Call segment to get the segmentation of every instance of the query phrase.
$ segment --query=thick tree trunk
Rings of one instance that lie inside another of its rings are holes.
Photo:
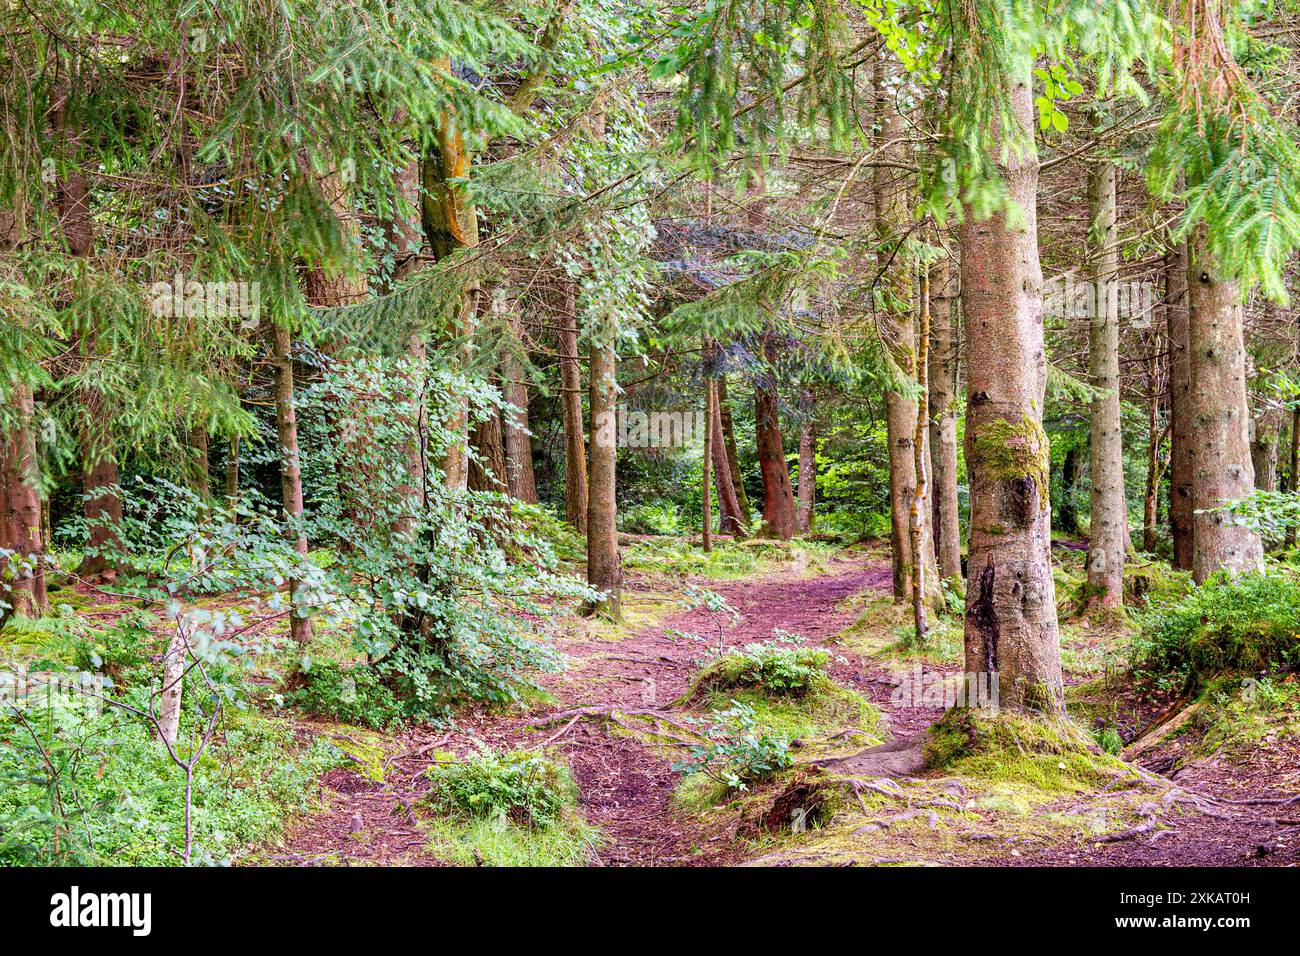
[[[1243,341],[1243,314],[1235,283],[1220,280],[1205,248],[1202,226],[1195,243],[1189,245],[1189,348],[1191,367],[1194,532],[1193,577],[1199,584],[1221,568],[1236,572],[1262,568],[1262,545],[1260,537],[1216,510],[1230,501],[1250,495],[1255,485],[1249,446],[1245,351]]]
[[[789,540],[794,537],[797,527],[794,498],[779,420],[779,404],[774,382],[770,377],[771,373],[765,370],[755,382],[756,447],[764,489],[764,503],[762,536]]]
[[[1002,172],[1009,199],[1019,207],[1013,227],[1005,210],[979,222],[970,209],[960,230],[961,291],[969,354],[966,450],[971,506],[965,628],[966,672],[996,675],[1001,707],[1060,715],[1064,713],[1059,637],[1050,551],[1049,446],[1041,421],[1046,381],[1046,362],[1043,339],[1042,275],[1037,242],[1036,202],[1038,162],[1034,145],[1034,109],[1028,63],[1022,75],[1008,77],[1010,108],[1019,130],[1015,148],[1007,150]]]
[[[566,517],[569,523],[581,533],[586,533],[589,494],[583,418],[581,373],[579,365],[577,324],[575,293],[572,282],[566,279],[563,283],[563,294],[559,304],[557,330],[561,386],[560,402],[565,448],[565,489]]]
[[[1090,424],[1091,517],[1087,563],[1088,606],[1109,610],[1123,604],[1123,564],[1130,545],[1125,492],[1122,448],[1119,367],[1119,346],[1116,225],[1116,167],[1107,161],[1089,168],[1088,186],[1090,220],[1089,239],[1091,267],[1089,346],[1089,365],[1091,384],[1103,392],[1091,402]]]
[[[498,492],[505,491],[506,460],[500,409],[494,409],[474,430],[470,439],[474,454],[469,463],[468,487],[472,490]]]
[[[734,422],[728,398],[726,376],[721,374],[717,380],[719,415],[722,429],[721,434],[729,471],[739,507],[739,513],[744,533],[749,533],[753,526],[753,516],[752,507],[744,485],[735,438]]]
[[[1169,355],[1170,471],[1169,523],[1173,548],[1173,567],[1187,571],[1192,570],[1194,553],[1193,486],[1194,472],[1193,445],[1194,415],[1191,385],[1191,360],[1189,350],[1189,312],[1187,246],[1182,243],[1167,253],[1164,266],[1165,308]]]
[[[617,450],[616,391],[617,358],[611,334],[608,341],[593,341],[589,355],[591,434],[588,481],[587,539],[587,584],[605,593],[603,598],[589,610],[616,619],[621,617],[622,570],[617,538],[616,465]]]
[[[936,554],[940,573],[945,579],[958,581],[962,579],[958,491],[957,424],[957,382],[958,350],[956,314],[957,299],[955,278],[947,258],[940,260],[931,271],[932,298],[929,355],[929,434],[933,497],[932,519]]]
[[[814,523],[816,492],[816,425],[813,415],[811,399],[807,398],[805,412],[801,423],[798,465],[798,489],[797,526],[801,535],[813,531]]]
[[[276,370],[276,417],[280,456],[282,503],[286,519],[291,526],[299,522],[304,508],[294,390],[294,376],[291,352],[291,335],[287,328],[276,325],[273,334],[273,360]],[[290,632],[293,639],[300,644],[306,644],[312,638],[312,624],[309,618],[300,614],[298,599],[299,584],[294,577],[289,582]],[[309,552],[309,545],[305,530],[300,527],[290,527],[288,537],[299,554],[305,558]]]

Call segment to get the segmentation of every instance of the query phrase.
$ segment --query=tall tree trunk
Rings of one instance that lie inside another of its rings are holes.
[[[1073,534],[1078,532],[1077,490],[1078,480],[1078,447],[1071,445],[1064,453],[1061,469],[1062,496],[1059,507],[1060,531]]]
[[[725,445],[725,435],[722,424],[720,387],[722,379],[710,377],[708,381],[712,398],[711,419],[712,450],[711,455],[719,504],[721,532],[731,534],[737,538],[747,533],[748,527],[744,519],[730,462]]]
[[[702,472],[702,548],[705,553],[711,552],[713,543],[711,506],[713,493],[711,469],[713,450],[716,440],[714,426],[714,402],[715,394],[711,378],[704,376],[705,392],[705,421]]]
[[[1289,440],[1289,468],[1288,489],[1293,495],[1300,490],[1300,404],[1296,404],[1293,408]],[[1289,549],[1295,547],[1298,529],[1297,524],[1293,523],[1287,528],[1284,540],[1284,546]]]
[[[797,525],[800,533],[807,534],[813,530],[814,522],[816,494],[816,426],[811,397],[805,393],[803,416],[801,423],[798,465],[798,490]]]
[[[755,383],[755,411],[756,447],[764,489],[763,536],[789,540],[794,537],[797,529],[793,491],[779,421],[779,402],[771,370],[771,355],[765,344],[770,369],[762,371]]]
[[[928,407],[928,345],[930,333],[929,279],[928,270],[923,270],[920,279],[920,286],[917,340],[919,352],[913,363],[913,371],[920,393],[913,445],[916,486],[909,516],[910,547],[913,555],[925,558],[913,561],[910,593],[914,615],[915,640],[919,643],[925,641],[928,631],[925,596],[927,592],[926,570],[933,567],[933,541],[927,541],[924,534],[930,516],[927,504],[928,486],[927,474],[929,454],[926,437],[928,424],[920,409]]]
[[[565,489],[566,517],[569,523],[581,533],[587,532],[587,513],[589,497],[583,417],[581,373],[579,365],[576,305],[573,282],[566,278],[562,284],[563,293],[557,312],[557,332],[561,385],[560,403],[565,447]]]
[[[441,261],[458,250],[477,247],[479,240],[477,209],[471,200],[465,184],[471,172],[471,156],[453,115],[445,111],[438,126],[436,148],[427,153],[422,164],[422,214],[426,236],[436,260]],[[466,489],[469,478],[468,451],[468,398],[458,398],[447,419],[447,427],[460,437],[444,454],[444,483],[449,488]],[[471,281],[467,286],[457,323],[450,336],[467,358],[470,339],[477,317],[480,293],[477,281]],[[444,59],[441,64],[448,73],[451,69],[450,62]]]
[[[1160,359],[1162,331],[1158,325],[1149,339],[1147,350],[1150,356],[1146,363],[1148,411],[1148,443],[1147,466],[1144,499],[1142,549],[1149,554],[1156,550],[1159,492],[1168,463],[1168,458],[1160,454],[1169,426],[1161,429],[1160,418],[1161,395],[1167,390],[1167,375],[1162,376]]]
[[[240,471],[240,437],[236,435],[229,439],[225,463],[225,477],[224,482],[226,506],[233,510],[238,502]]]
[[[593,340],[589,355],[591,434],[588,480],[587,541],[587,583],[606,595],[589,610],[616,619],[621,618],[622,571],[617,536],[616,474],[617,434],[616,406],[617,394],[617,358],[612,334],[607,333]]]
[[[1090,416],[1091,517],[1087,563],[1088,606],[1110,610],[1123,604],[1123,564],[1130,545],[1125,492],[1122,448],[1119,367],[1119,347],[1116,224],[1116,167],[1107,161],[1089,168],[1088,186],[1090,220],[1089,237],[1091,268],[1089,347],[1090,384],[1103,392],[1091,402]]]
[[[299,554],[305,558],[310,551],[306,531],[298,525],[304,508],[295,402],[294,376],[291,351],[291,335],[287,328],[276,325],[273,332],[273,360],[276,370],[276,417],[280,456],[282,503],[286,519],[289,524],[288,537]],[[312,638],[312,624],[310,619],[301,613],[298,600],[299,584],[296,578],[289,578],[290,632],[293,639],[300,644],[306,644]]]
[[[1178,570],[1192,571],[1194,554],[1193,485],[1195,468],[1193,454],[1194,411],[1191,384],[1191,359],[1189,349],[1189,310],[1187,246],[1183,242],[1168,252],[1164,262],[1165,310],[1169,356],[1168,365],[1170,428],[1170,486],[1169,520],[1173,551],[1173,566]]]
[[[1277,484],[1278,444],[1280,430],[1275,413],[1271,409],[1267,409],[1251,421],[1250,432],[1250,444],[1252,465],[1254,472],[1254,487],[1259,490],[1275,491]]]
[[[1064,713],[1059,637],[1050,551],[1049,444],[1041,423],[1046,377],[1043,331],[1042,275],[1037,242],[1038,161],[1034,144],[1034,107],[1028,63],[1021,74],[1007,77],[1010,108],[1019,142],[1006,152],[1001,169],[1009,200],[1019,207],[1013,226],[1006,209],[981,222],[970,209],[960,229],[961,291],[969,354],[966,449],[971,505],[965,631],[966,673],[996,675],[1001,707],[1060,715]],[[988,155],[999,156],[996,144]]]
[[[876,65],[876,97],[879,128],[878,149],[882,161],[874,173],[878,259],[886,308],[880,321],[881,333],[899,368],[916,380],[917,339],[913,312],[912,275],[902,249],[911,221],[904,170],[908,161],[903,114],[886,84],[887,74],[897,70],[884,60]],[[924,597],[928,602],[939,596],[930,512],[919,516],[924,552],[916,553],[912,549],[911,513],[918,484],[914,444],[921,408],[909,397],[891,390],[884,394],[889,463],[894,597],[911,600],[914,576],[927,582],[930,590]],[[928,457],[928,429],[920,429],[926,448],[922,449]],[[913,563],[922,564],[922,574],[913,576]]]
[[[1189,247],[1189,347],[1191,370],[1193,472],[1194,541],[1193,578],[1200,584],[1217,570],[1244,571],[1262,568],[1263,556],[1261,538],[1215,509],[1253,492],[1254,478],[1249,446],[1243,316],[1235,283],[1220,279],[1206,249],[1203,226]]]
[[[729,470],[739,507],[739,513],[744,532],[748,533],[754,527],[752,507],[744,485],[735,437],[734,422],[728,398],[726,375],[719,375],[717,382],[719,417],[722,429],[721,433]]]
[[[943,257],[931,270],[932,307],[929,352],[929,434],[933,497],[932,515],[936,554],[940,573],[946,579],[959,582],[962,578],[958,489],[957,426],[957,382],[958,350],[956,314],[957,298],[954,277],[949,261]]]
[[[519,500],[535,504],[538,499],[532,456],[531,440],[529,428],[529,396],[521,362],[508,350],[501,363],[504,396],[513,409],[503,413],[504,443],[507,482],[510,496]],[[519,317],[512,309],[509,321],[512,333],[520,349],[524,348],[524,335]]]
[[[205,426],[195,424],[190,431],[190,447],[193,458],[191,488],[204,503],[211,498],[210,455],[210,436]]]
[[[475,452],[469,463],[468,487],[472,490],[498,492],[505,490],[506,461],[500,409],[493,409],[487,417],[475,427],[471,437],[471,445]]]
[[[10,605],[10,611],[0,610],[0,625],[8,613],[20,613],[30,617],[40,616],[48,610],[45,574],[45,546],[48,540],[44,533],[42,502],[38,487],[39,463],[34,421],[35,399],[31,386],[21,381],[10,381],[8,387],[10,430],[0,434],[0,546],[19,554],[24,568],[7,568],[0,560],[0,600]],[[25,225],[23,204],[19,201],[16,212],[0,208],[0,252],[8,252],[21,242]]]

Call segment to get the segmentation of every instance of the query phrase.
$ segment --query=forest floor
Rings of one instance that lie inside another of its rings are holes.
[[[567,669],[542,678],[548,697],[528,714],[465,716],[451,733],[421,728],[385,735],[307,724],[348,750],[351,762],[324,775],[322,810],[292,825],[284,841],[249,860],[284,865],[437,865],[450,859],[430,837],[429,813],[421,807],[432,753],[467,754],[479,745],[547,753],[567,762],[579,787],[581,813],[597,833],[580,861],[595,865],[724,865],[750,862],[775,865],[1296,865],[1300,856],[1300,743],[1285,730],[1252,737],[1252,746],[1199,754],[1194,731],[1175,736],[1143,754],[1140,763],[1166,773],[1138,772],[1093,748],[1079,760],[1019,742],[1019,761],[995,770],[977,760],[865,779],[828,770],[836,758],[850,756],[875,740],[860,728],[821,727],[799,746],[796,767],[772,783],[706,800],[684,798],[681,775],[671,766],[687,751],[710,702],[685,698],[705,645],[681,636],[686,631],[733,649],[790,631],[835,653],[830,676],[879,707],[885,736],[902,741],[926,731],[945,711],[941,701],[905,706],[896,690],[906,682],[941,680],[960,671],[959,622],[922,653],[905,650],[897,608],[889,598],[891,571],[887,554],[853,549],[811,564],[795,547],[790,562],[737,581],[695,581],[725,596],[742,617],[718,636],[717,617],[706,609],[680,610],[660,579],[631,574],[626,589],[627,626],[581,621],[560,642]],[[1112,637],[1102,630],[1066,627],[1067,680],[1085,687]],[[772,823],[792,800],[815,804],[834,789],[848,794],[825,819],[799,833]],[[1105,703],[1112,714],[1125,714],[1133,735],[1169,702],[1144,700],[1117,688]],[[493,863],[470,845],[471,861]]]

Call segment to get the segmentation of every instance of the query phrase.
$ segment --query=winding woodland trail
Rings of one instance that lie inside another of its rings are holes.
[[[526,716],[475,716],[464,719],[455,732],[442,734],[424,728],[391,736],[382,774],[343,767],[326,774],[327,809],[302,821],[283,849],[262,857],[263,861],[292,865],[438,865],[426,849],[427,838],[411,810],[428,787],[422,775],[435,748],[465,753],[479,740],[500,749],[549,748],[561,754],[573,769],[586,819],[601,830],[604,840],[591,861],[594,865],[645,866],[722,865],[741,862],[747,853],[730,829],[720,829],[675,808],[671,797],[680,778],[662,754],[619,726],[620,717],[640,713],[668,737],[687,713],[674,704],[684,693],[703,649],[698,642],[668,636],[673,630],[716,636],[716,619],[703,609],[679,613],[619,639],[582,633],[559,642],[569,667],[542,680],[554,700],[544,711]],[[1300,861],[1300,805],[1279,800],[1300,790],[1296,746],[1290,741],[1265,769],[1254,772],[1210,760],[1192,764],[1176,779],[1179,786],[1221,801],[1221,815],[1187,814],[1154,838],[1108,843],[990,845],[980,862],[992,865],[1288,865]],[[890,565],[857,557],[833,560],[825,574],[807,576],[794,569],[729,583],[698,582],[723,595],[744,617],[723,636],[728,647],[770,639],[778,627],[818,643],[832,641],[853,622],[857,613],[846,599],[865,592],[890,590]],[[943,715],[940,707],[900,707],[890,701],[901,670],[918,666],[896,661],[892,668],[859,659],[837,645],[834,679],[859,691],[881,709],[895,738],[917,734]],[[924,664],[923,674],[956,672],[957,665]]]

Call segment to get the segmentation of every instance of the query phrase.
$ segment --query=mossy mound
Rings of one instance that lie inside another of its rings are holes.
[[[954,709],[929,729],[924,745],[927,767],[959,776],[1029,785],[1043,792],[1081,791],[1115,779],[1116,775],[1132,775],[1132,770],[1116,758],[1103,752],[1091,735],[1069,719],[1047,720],[1008,713],[985,715],[977,711]]]

